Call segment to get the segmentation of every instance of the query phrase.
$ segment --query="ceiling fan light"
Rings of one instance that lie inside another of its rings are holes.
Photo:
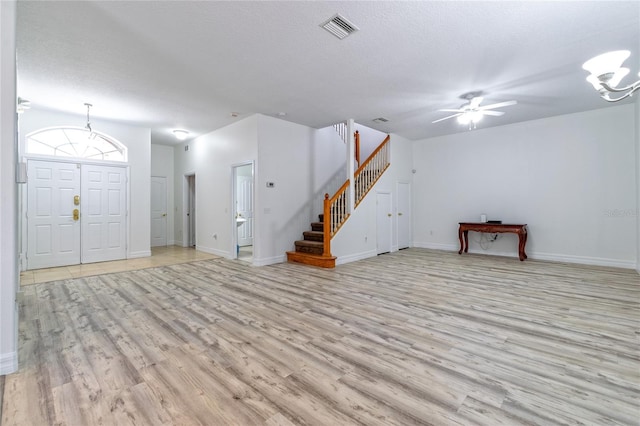
[[[471,117],[469,113],[463,113],[462,115],[458,116],[457,120],[458,122],[459,123],[463,125],[468,125],[471,121]]]
[[[605,53],[590,59],[583,64],[583,69],[584,69],[593,75],[597,77],[611,73],[616,73],[626,59],[630,56],[630,52],[626,50],[620,50]]]
[[[187,130],[180,129],[177,129],[173,130],[173,132],[174,136],[179,140],[184,140],[188,137],[189,133]]]
[[[481,111],[473,111],[469,113],[470,117],[470,121],[474,123],[477,123],[481,121],[484,115]]]

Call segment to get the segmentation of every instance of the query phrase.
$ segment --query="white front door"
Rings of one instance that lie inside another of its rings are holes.
[[[398,239],[398,249],[401,249],[410,247],[411,237],[411,195],[410,184],[405,182],[398,182],[397,201],[398,211],[397,215]]]
[[[29,160],[28,165],[27,214],[27,269],[31,269],[80,264],[80,235],[81,231],[79,217],[74,218],[74,210],[78,210],[79,215],[80,206],[75,204],[76,197],[80,198],[80,164],[64,163]]]
[[[392,243],[392,213],[391,194],[384,192],[378,192],[376,197],[377,207],[376,209],[377,213],[377,254],[387,253],[391,251]]]
[[[253,176],[237,176],[237,196],[236,200],[237,204],[237,216],[247,220],[238,227],[238,246],[248,246],[253,244]]]
[[[153,176],[151,179],[151,198],[150,202],[151,212],[151,246],[154,247],[167,245],[167,196],[166,177],[159,177]]]
[[[28,160],[27,208],[27,269],[34,269],[70,265],[126,258],[126,169],[122,167],[101,166],[37,160]]]
[[[81,210],[82,236],[81,240],[82,252],[81,263],[87,263],[122,259],[126,258],[126,169],[121,167],[90,165],[82,165],[82,182]]]

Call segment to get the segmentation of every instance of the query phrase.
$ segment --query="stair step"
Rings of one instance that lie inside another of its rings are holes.
[[[322,232],[324,228],[324,226],[323,222],[312,222],[311,225],[312,231],[315,231]]]
[[[335,266],[336,256],[327,257],[319,255],[306,253],[294,252],[287,252],[287,258],[288,262],[305,264],[314,266],[318,267],[329,268],[334,268]]]
[[[309,253],[313,254],[322,255],[323,253],[324,246],[323,242],[311,241],[302,240],[300,241],[296,241],[295,244],[296,252],[303,253]]]
[[[324,214],[320,214],[318,215],[319,219],[319,222],[324,222]]]
[[[321,231],[305,231],[304,233],[303,231],[304,240],[309,241],[314,241],[323,242],[324,240],[324,233]]]

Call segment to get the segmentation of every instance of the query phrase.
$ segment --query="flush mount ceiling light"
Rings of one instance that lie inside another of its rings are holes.
[[[603,99],[608,102],[616,102],[631,96],[636,91],[640,89],[640,80],[627,86],[619,88],[617,86],[625,76],[629,73],[629,69],[621,66],[630,55],[630,52],[626,50],[620,50],[605,53],[595,57],[585,62],[582,67],[591,74],[586,78],[600,94]],[[611,98],[610,93],[622,93],[622,95],[616,98]]]
[[[175,136],[178,140],[184,140],[188,137],[189,133],[187,130],[181,129],[176,129],[172,131]]]

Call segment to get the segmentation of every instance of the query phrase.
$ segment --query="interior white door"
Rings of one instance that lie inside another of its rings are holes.
[[[376,206],[377,216],[377,254],[387,253],[391,251],[392,241],[392,213],[391,194],[386,192],[378,192],[376,198],[377,208]]]
[[[248,246],[253,244],[253,176],[237,176],[237,194],[236,198],[237,206],[237,212],[238,216],[247,220],[237,228],[238,232],[238,246]]]
[[[398,207],[397,216],[398,238],[398,249],[402,249],[410,247],[411,239],[411,193],[410,184],[405,182],[398,182],[397,191],[397,201]]]
[[[78,210],[79,215],[80,206],[74,204],[75,197],[80,195],[80,164],[28,160],[27,199],[27,269],[33,269],[80,264],[80,224],[79,217],[74,218],[74,210]]]
[[[150,189],[151,193],[150,205],[151,215],[151,246],[154,247],[167,245],[167,186],[166,177],[161,177],[153,176],[151,179],[151,185]]]
[[[126,169],[122,167],[91,165],[82,165],[81,182],[81,193],[82,255],[81,262],[86,263],[122,259],[126,258]]]
[[[188,243],[190,247],[196,246],[196,179],[195,175],[188,176],[188,210],[187,214],[188,218]]]

